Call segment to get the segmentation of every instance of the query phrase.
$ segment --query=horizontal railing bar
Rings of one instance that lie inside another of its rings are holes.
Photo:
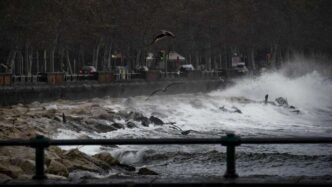
[[[241,144],[313,144],[328,143],[332,143],[332,137],[307,137],[291,138],[287,138],[282,137],[278,138],[241,138]]]
[[[124,145],[147,145],[160,144],[158,145],[167,144],[219,144],[222,142],[220,138],[212,139],[171,139],[173,138],[166,139],[162,138],[164,139],[97,139],[93,140],[89,139],[83,140],[76,141],[78,140],[54,140],[50,141],[50,145],[105,145],[109,144]]]
[[[58,139],[56,140],[52,139],[48,139],[42,143],[49,145],[69,146],[78,145],[109,145],[113,144],[118,145],[154,145],[171,144],[229,144],[233,143],[233,142],[223,138],[188,138],[184,139],[172,138],[161,138],[159,139]],[[332,137],[296,137],[292,138],[243,138],[239,139],[237,143],[242,144],[320,144],[324,143],[327,144],[332,144]],[[0,146],[29,146],[34,145],[39,142],[33,140],[13,139],[11,140],[0,140]]]
[[[0,146],[29,146],[31,145],[31,141],[30,140],[18,139],[12,139],[8,140],[0,140]]]

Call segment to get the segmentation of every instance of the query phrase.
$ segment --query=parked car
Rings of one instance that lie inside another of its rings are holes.
[[[80,70],[80,74],[93,74],[97,72],[96,68],[93,66],[83,66]]]
[[[181,73],[191,71],[195,70],[194,69],[194,68],[192,64],[182,64],[184,65],[180,65],[179,70]]]
[[[37,74],[37,81],[40,82],[47,82],[48,81],[47,77],[47,73],[44,73],[40,72],[38,73]]]
[[[95,67],[93,66],[84,66],[80,69],[79,73],[80,75],[80,79],[83,80],[97,80],[98,76],[98,73]]]
[[[244,61],[243,63],[237,63],[236,66],[233,67],[233,70],[238,73],[243,74],[249,73],[248,72],[247,66],[246,68]]]

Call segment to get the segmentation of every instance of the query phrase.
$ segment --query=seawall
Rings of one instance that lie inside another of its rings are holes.
[[[87,82],[80,82],[68,83],[60,85],[49,85],[45,84],[27,85],[19,85],[0,87],[0,106],[6,106],[21,103],[23,104],[30,103],[34,101],[44,102],[59,99],[80,99],[109,96],[112,97],[127,97],[143,95],[149,95],[155,90],[164,88],[169,85],[172,84],[167,90],[166,92],[161,92],[157,94],[168,94],[189,93],[206,92],[225,87],[227,83],[223,80],[218,79],[214,80],[172,80],[155,81],[151,82],[147,81],[131,81],[115,82],[104,84],[86,81]]]

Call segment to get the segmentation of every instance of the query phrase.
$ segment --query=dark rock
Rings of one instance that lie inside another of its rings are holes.
[[[135,112],[130,112],[126,117],[127,120],[131,120],[140,121],[141,118],[144,117],[141,113]]]
[[[300,112],[300,110],[297,109],[295,110],[290,111],[297,114],[301,113]]]
[[[137,127],[135,123],[128,121],[130,122],[127,122],[126,126],[129,128],[136,128]]]
[[[36,161],[22,158],[11,158],[10,163],[21,168],[22,169],[24,173],[29,174],[34,174],[35,168],[35,162]]]
[[[235,110],[232,112],[238,113],[242,113],[242,111],[236,107],[235,106],[231,107]]]
[[[16,178],[21,175],[23,174],[23,170],[20,167],[12,165],[8,163],[3,163],[1,164],[0,165],[0,174],[3,174],[8,176],[12,178]]]
[[[112,126],[105,125],[103,124],[95,124],[94,127],[96,131],[96,132],[100,133],[112,131],[116,130],[117,129]]]
[[[156,125],[162,125],[165,123],[160,119],[156,117],[152,116],[151,116],[149,120]]]
[[[4,181],[12,179],[12,178],[4,174],[0,173],[0,181]]]
[[[124,125],[119,123],[113,123],[112,126],[113,127],[117,129],[123,129],[124,127]]]
[[[50,164],[49,164],[47,169],[46,172],[52,174],[62,176],[68,177],[69,173],[66,167],[61,163],[55,160],[51,160]]]
[[[138,172],[139,175],[158,175],[158,173],[156,173],[156,172],[144,167],[142,168],[140,168]]]
[[[116,120],[120,120],[121,118],[121,116],[117,114],[112,113],[108,114],[101,114],[95,118],[103,119],[106,120],[114,122],[112,121]]]
[[[184,130],[186,131],[182,131],[181,134],[183,135],[187,135],[193,130]]]
[[[102,171],[101,168],[109,168],[108,165],[103,164],[99,159],[99,163],[97,159],[96,159],[86,154],[81,152],[77,149],[73,149],[65,152],[63,156],[62,163],[67,169],[70,172],[76,170],[83,170],[95,172],[99,172]]]
[[[91,119],[86,119],[88,120],[85,120],[86,125],[87,124],[85,127],[91,130],[93,130],[99,133],[107,132],[116,130],[117,128],[112,125],[109,125],[107,121],[103,120]]]
[[[288,104],[287,99],[286,99],[282,97],[279,97],[275,99],[275,100],[279,106],[288,106]]]
[[[110,153],[106,152],[103,152],[93,155],[93,157],[105,162],[106,163],[111,166],[116,165],[120,164],[119,163],[119,161],[113,157]]]
[[[226,106],[221,106],[223,107],[219,107],[220,110],[224,112],[237,113],[242,113],[242,111],[236,107],[234,106],[231,108],[234,110],[231,110],[224,107]]]
[[[143,126],[148,127],[150,123],[150,122],[149,118],[143,116],[138,120],[142,122],[141,123]]]
[[[133,166],[127,165],[128,164],[123,164],[119,163],[117,166],[121,167],[121,168],[126,170],[129,171],[134,171],[137,169]]]

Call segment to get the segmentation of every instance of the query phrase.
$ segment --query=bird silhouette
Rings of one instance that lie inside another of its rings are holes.
[[[175,38],[175,35],[171,32],[166,30],[162,30],[160,31],[161,33],[156,36],[155,36],[153,40],[150,44],[151,45],[163,39],[163,38],[170,37]]]
[[[144,100],[146,101],[151,97],[157,93],[160,92],[166,92],[169,87],[170,89],[170,87],[181,83],[172,83],[163,88],[155,90]]]

